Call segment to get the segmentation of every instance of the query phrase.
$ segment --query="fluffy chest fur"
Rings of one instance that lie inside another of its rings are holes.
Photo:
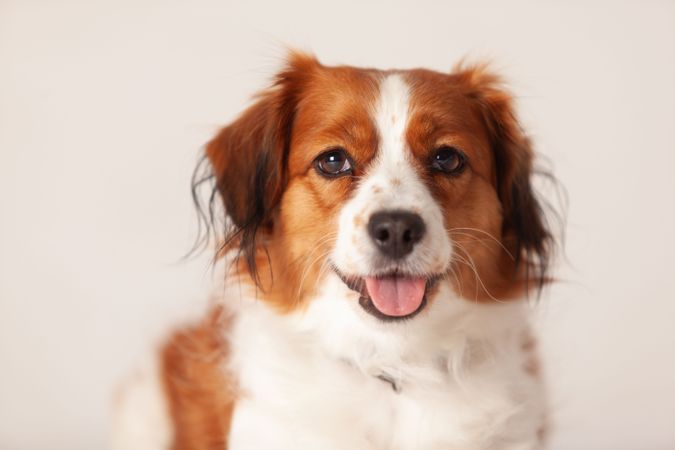
[[[543,402],[539,379],[527,370],[531,355],[525,345],[529,335],[525,306],[517,302],[501,305],[484,305],[472,303],[453,296],[444,285],[438,294],[446,297],[447,301],[438,301],[413,321],[400,324],[363,323],[362,311],[346,298],[355,295],[342,287],[338,278],[327,281],[326,293],[316,298],[307,310],[280,318],[260,302],[241,302],[229,337],[232,349],[232,358],[227,367],[240,382],[240,398],[235,409],[229,441],[232,449],[272,448],[293,449],[518,449],[539,449],[538,433],[542,427]]]

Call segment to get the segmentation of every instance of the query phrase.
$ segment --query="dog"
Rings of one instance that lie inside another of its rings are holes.
[[[548,429],[545,387],[529,319],[530,299],[547,283],[554,238],[532,186],[534,152],[514,112],[512,97],[486,65],[460,65],[449,74],[426,70],[382,70],[324,65],[311,55],[292,52],[269,88],[258,94],[254,103],[206,144],[205,157],[213,182],[209,222],[222,232],[217,253],[226,277],[203,321],[175,331],[164,343],[151,364],[126,388],[118,403],[116,448],[152,450],[243,449],[490,449],[519,450],[544,448]],[[195,189],[209,179],[195,179]],[[218,218],[218,203],[226,215]]]

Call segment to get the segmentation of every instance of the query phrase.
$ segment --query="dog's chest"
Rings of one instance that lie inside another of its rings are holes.
[[[231,368],[239,381],[242,395],[236,406],[229,439],[231,449],[267,448],[288,449],[443,449],[487,449],[519,406],[504,383],[496,381],[491,365],[483,365],[461,376],[451,373],[452,368],[445,354],[425,362],[420,361],[397,367],[375,353],[368,358],[360,354],[351,361],[325,353],[311,335],[288,335],[286,328],[267,323],[261,328],[260,317],[250,320],[245,317],[235,329],[233,340],[233,359]]]

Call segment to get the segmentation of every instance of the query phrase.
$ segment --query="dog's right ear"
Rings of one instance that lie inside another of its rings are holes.
[[[206,146],[206,155],[211,164],[216,181],[216,187],[223,201],[226,213],[239,231],[252,227],[255,233],[261,227],[271,227],[273,214],[282,196],[286,182],[285,175],[292,128],[297,105],[307,80],[320,65],[314,57],[298,53],[290,53],[286,67],[276,75],[272,86],[258,95],[254,104],[245,111],[232,123],[221,130]]]
[[[514,276],[524,272],[525,286],[540,287],[549,280],[547,273],[554,245],[553,236],[544,211],[532,185],[534,153],[530,141],[516,117],[511,94],[503,87],[500,77],[489,71],[486,65],[479,65],[472,67],[458,67],[453,74],[479,112],[488,132],[496,167],[496,190],[502,206],[503,217],[502,240],[514,256]]]

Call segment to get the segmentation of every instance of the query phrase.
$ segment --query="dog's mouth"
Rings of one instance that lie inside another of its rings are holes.
[[[368,313],[383,321],[396,321],[409,319],[417,315],[426,307],[428,294],[438,280],[438,276],[423,277],[397,272],[390,273],[382,275],[362,277],[345,275],[336,270],[337,275],[350,289],[360,294],[359,305]]]

